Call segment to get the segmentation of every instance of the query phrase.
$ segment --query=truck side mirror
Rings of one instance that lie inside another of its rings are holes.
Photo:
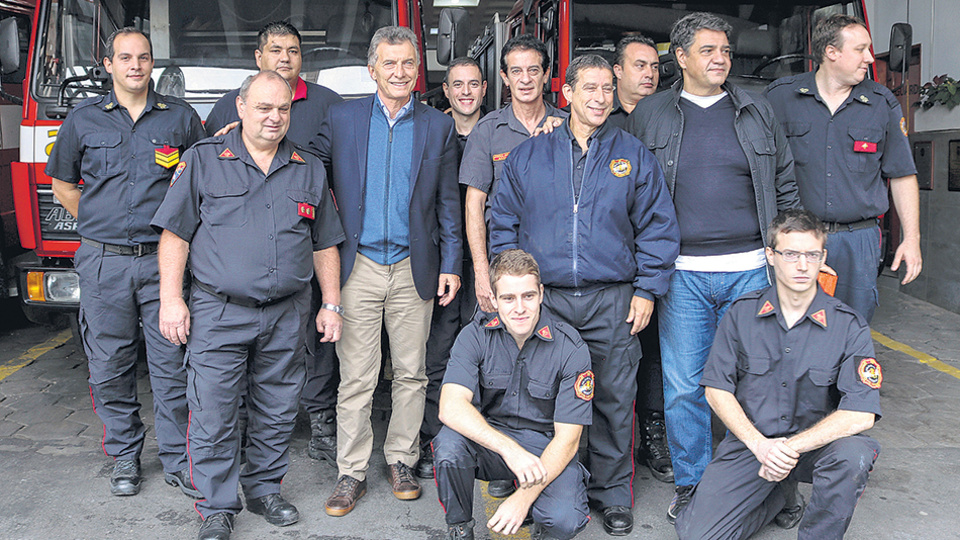
[[[912,48],[912,26],[908,23],[895,23],[891,29],[889,48],[889,56],[888,63],[890,71],[905,73],[908,69],[910,53]]]
[[[468,14],[465,8],[445,8],[440,11],[437,47],[437,62],[442,65],[447,65],[456,58],[466,55],[469,43],[467,33],[469,29],[466,21]]]
[[[0,71],[5,74],[13,73],[19,69],[20,59],[19,34],[16,17],[9,17],[0,21]]]

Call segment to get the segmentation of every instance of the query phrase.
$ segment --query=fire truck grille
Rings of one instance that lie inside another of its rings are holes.
[[[77,231],[77,221],[56,199],[51,188],[44,186],[37,186],[37,195],[41,236],[43,240],[70,241],[80,241]]]

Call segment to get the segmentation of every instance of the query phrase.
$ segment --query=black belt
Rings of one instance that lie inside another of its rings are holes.
[[[103,243],[87,238],[81,238],[82,242],[97,249],[102,249],[105,251],[120,255],[139,257],[157,252],[158,248],[158,243],[154,243],[138,244],[133,246],[119,245]]]
[[[827,227],[827,233],[845,232],[844,231],[850,232],[877,226],[877,218],[869,218],[863,220],[847,223],[826,222],[824,223]]]
[[[193,284],[203,291],[208,293],[226,302],[246,307],[255,308],[261,308],[277,304],[286,300],[293,296],[293,294],[286,295],[281,297],[262,302],[243,298],[232,297],[218,292],[211,286],[194,279]]]

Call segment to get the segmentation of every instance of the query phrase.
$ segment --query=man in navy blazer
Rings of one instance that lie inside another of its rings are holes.
[[[419,457],[419,430],[422,418],[427,380],[424,361],[434,297],[439,296],[441,306],[450,303],[459,288],[462,250],[457,169],[458,155],[455,126],[451,118],[411,97],[419,71],[419,49],[415,35],[404,27],[383,27],[374,34],[368,54],[368,70],[379,87],[375,96],[333,105],[312,144],[329,168],[332,187],[347,239],[341,246],[341,270],[344,329],[337,347],[341,374],[337,408],[337,448],[338,482],[326,505],[326,513],[338,517],[350,512],[366,490],[365,478],[373,442],[370,413],[380,368],[381,325],[385,322],[390,341],[393,372],[392,413],[384,446],[394,495],[403,500],[419,498],[421,489],[412,471]]]

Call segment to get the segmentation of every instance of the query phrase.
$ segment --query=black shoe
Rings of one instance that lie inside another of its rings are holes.
[[[488,493],[491,497],[498,498],[505,498],[514,493],[516,489],[512,480],[493,480],[488,483]]]
[[[679,514],[689,503],[693,493],[694,486],[676,486],[675,495],[672,500],[668,509],[667,516],[668,523],[674,524]]]
[[[234,515],[224,512],[220,512],[207,517],[202,523],[198,535],[198,540],[229,540],[233,527]]]
[[[777,526],[783,529],[791,529],[797,526],[801,520],[803,516],[805,508],[805,502],[802,495],[798,493],[797,498],[798,505],[790,508],[784,508],[776,515],[774,521]]]
[[[637,457],[637,462],[648,467],[655,478],[663,483],[674,483],[674,474],[669,449],[667,444],[664,420],[662,413],[655,412],[648,415],[641,426],[641,441]]]
[[[463,522],[447,526],[448,531],[447,536],[448,540],[474,540],[474,530],[475,520],[471,520],[467,522]]]
[[[139,493],[141,480],[141,469],[139,459],[126,460],[116,459],[115,466],[110,478],[111,493],[116,496],[131,496]]]
[[[421,452],[421,456],[415,467],[415,472],[418,477],[425,479],[434,479],[434,457],[432,447],[428,444]]]
[[[630,508],[625,506],[610,506],[602,509],[603,518],[602,523],[604,530],[609,534],[615,536],[623,536],[629,534],[633,528],[633,516]]]
[[[262,497],[253,499],[249,498],[246,499],[246,509],[253,513],[263,516],[268,523],[280,527],[291,525],[298,521],[300,516],[296,507],[283,499],[281,495],[277,493],[273,493]]]
[[[189,475],[188,471],[186,469],[173,473],[165,473],[165,482],[169,485],[179,487],[182,493],[194,499],[200,499],[204,496],[193,485]]]
[[[325,460],[332,465],[336,466],[336,451],[337,441],[336,437],[337,429],[335,409],[326,409],[316,413],[310,413],[311,438],[308,447],[308,456],[317,460]]]

